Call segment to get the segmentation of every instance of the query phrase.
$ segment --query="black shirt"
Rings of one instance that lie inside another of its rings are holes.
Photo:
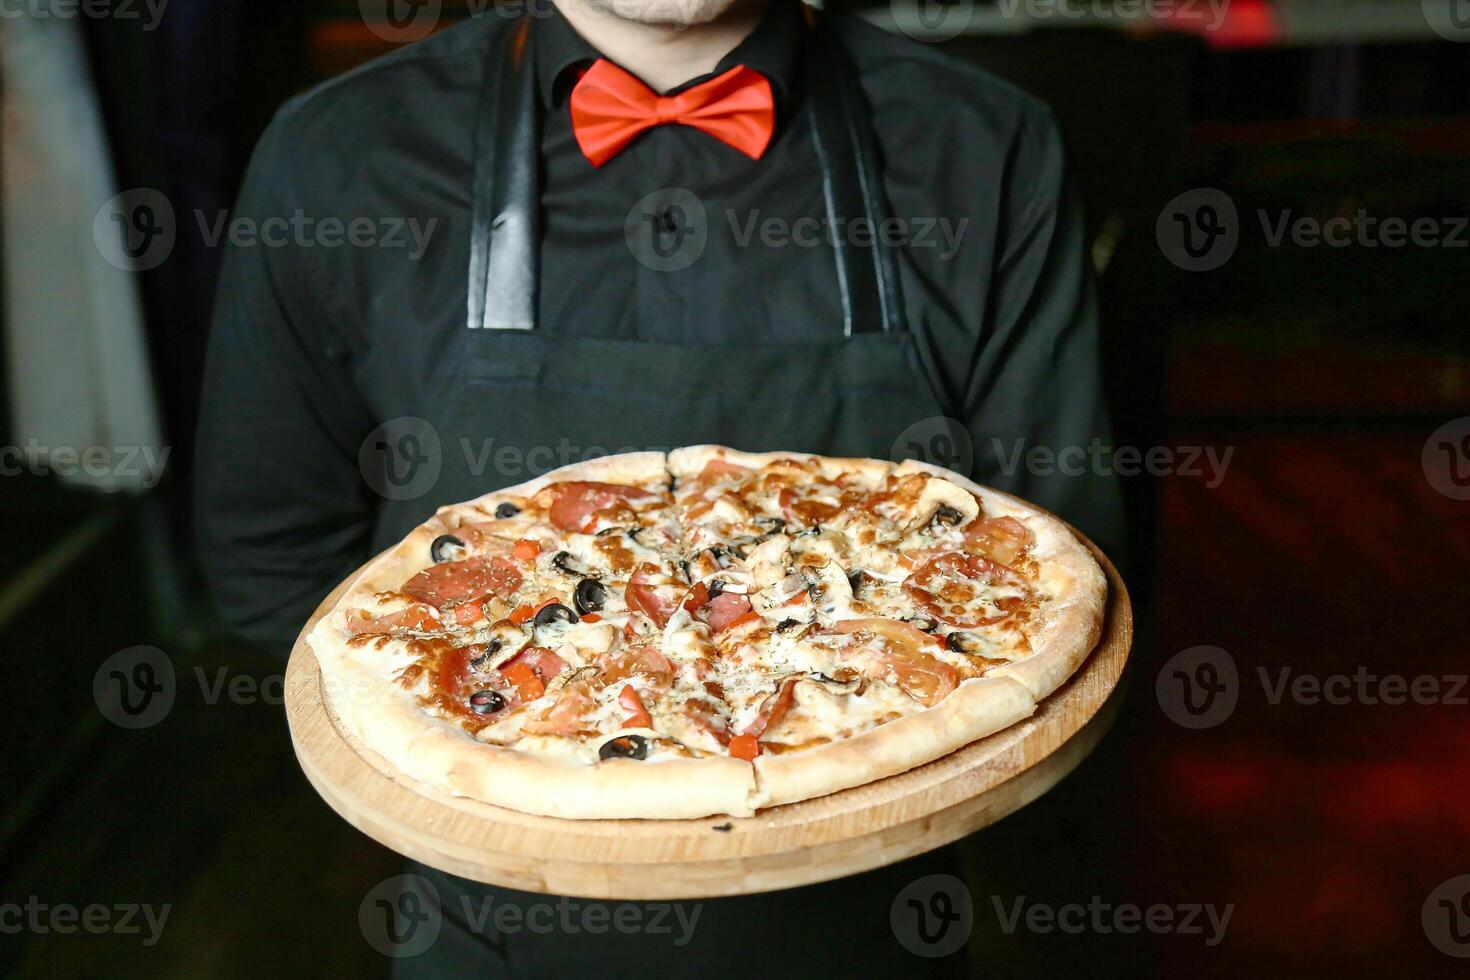
[[[486,78],[487,49],[511,24],[491,12],[318,87],[284,106],[260,141],[236,209],[240,235],[228,251],[212,328],[199,441],[198,519],[204,566],[226,617],[248,635],[274,643],[289,641],[319,599],[357,564],[407,530],[401,514],[387,522],[357,463],[366,436],[385,419],[434,416],[464,329],[476,110]],[[1026,450],[1086,447],[1109,436],[1100,390],[1096,318],[1079,208],[1066,177],[1059,134],[1046,107],[979,69],[850,18],[835,20],[870,107],[892,214],[904,223],[900,268],[905,315],[933,384],[974,443],[974,478],[1049,507],[1108,545],[1122,532],[1117,490],[1111,478],[1027,466]],[[691,341],[711,345],[806,340],[842,318],[835,268],[824,237],[820,171],[806,129],[789,123],[801,103],[802,22],[794,2],[776,0],[762,24],[716,70],[745,63],[769,77],[778,102],[777,132],[758,162],[698,131],[672,124],[647,131],[599,170],[586,161],[573,140],[565,102],[577,68],[596,54],[554,10],[530,31],[544,104],[541,268],[537,326],[549,336]],[[626,225],[638,202],[670,188],[686,188],[704,204],[707,241],[695,261],[661,272],[630,246]],[[421,498],[414,520],[451,501],[431,493]],[[520,480],[491,472],[479,492]]]

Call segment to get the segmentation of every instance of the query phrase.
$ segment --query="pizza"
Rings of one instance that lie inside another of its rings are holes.
[[[529,813],[571,818],[689,818],[720,814],[738,816],[872,782],[931,761],[1026,718],[1079,667],[1099,639],[1106,579],[1090,552],[1059,519],[935,466],[698,446],[666,453],[630,453],[567,466],[519,486],[445,508],[365,567],[308,635],[335,723],[404,776],[435,790]]]

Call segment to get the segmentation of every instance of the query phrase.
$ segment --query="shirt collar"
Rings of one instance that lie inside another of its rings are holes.
[[[744,65],[761,73],[771,82],[778,109],[790,104],[806,25],[800,10],[801,0],[771,0],[768,11],[750,35],[720,61],[713,72],[690,80],[668,93],[675,94],[740,65]],[[561,105],[575,80],[574,69],[584,68],[602,56],[580,35],[553,5],[548,4],[551,14],[535,22],[533,28],[539,86],[545,106],[553,107]]]

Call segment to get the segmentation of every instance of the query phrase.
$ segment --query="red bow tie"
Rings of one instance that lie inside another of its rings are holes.
[[[570,108],[575,137],[586,158],[599,168],[643,131],[662,124],[675,123],[697,128],[755,159],[761,158],[774,132],[774,101],[770,82],[758,72],[741,65],[675,96],[659,96],[633,75],[602,58],[583,74],[571,93]]]

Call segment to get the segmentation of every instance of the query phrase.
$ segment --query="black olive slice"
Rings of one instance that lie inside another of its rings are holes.
[[[969,634],[959,631],[955,631],[948,634],[945,639],[947,649],[954,652],[970,654],[975,652],[974,637]]]
[[[636,760],[646,759],[648,751],[648,743],[646,738],[637,734],[628,734],[613,738],[602,744],[599,750],[599,759],[604,760],[616,758],[624,758]]]
[[[957,524],[962,520],[964,515],[958,510],[948,505],[941,504],[932,518],[933,522],[947,526],[953,526]]]
[[[595,535],[597,537],[605,537],[610,535],[622,533],[625,529],[617,526],[614,526],[598,530]]]
[[[796,537],[816,535],[820,536],[823,532],[820,525],[814,525],[812,527],[795,532],[792,536]]]
[[[713,599],[724,593],[726,584],[723,580],[715,579],[710,579],[706,585],[708,597]]]
[[[753,519],[753,523],[765,529],[768,534],[773,534],[784,529],[787,524],[783,518],[771,516],[764,516]]]
[[[601,582],[594,578],[584,578],[576,586],[573,597],[576,611],[583,615],[601,609],[606,602],[606,588]]]
[[[575,623],[579,621],[578,615],[562,603],[554,603],[541,608],[536,614],[534,620],[534,627],[539,628],[545,626],[552,622],[560,620],[570,623]]]
[[[567,551],[559,551],[553,556],[552,564],[555,568],[569,575],[581,577],[589,574],[588,570],[579,566]]]
[[[496,518],[504,520],[514,517],[520,513],[520,508],[514,504],[507,502],[499,504],[495,511]]]
[[[484,671],[488,663],[503,647],[504,643],[501,638],[495,637],[487,644],[484,652],[470,661],[471,668],[477,671]]]
[[[852,569],[847,576],[851,591],[856,594],[862,585],[864,572],[860,569]]]
[[[792,627],[800,625],[799,621],[789,618],[788,618],[781,621],[775,628],[775,632],[783,632]]]
[[[506,703],[504,697],[494,690],[486,689],[476,692],[470,696],[469,703],[471,709],[478,714],[491,714],[502,710]]]
[[[467,547],[464,541],[453,535],[445,534],[439,536],[432,541],[430,548],[431,558],[435,564],[451,560],[456,556],[452,555],[450,549],[457,549],[462,552]]]

